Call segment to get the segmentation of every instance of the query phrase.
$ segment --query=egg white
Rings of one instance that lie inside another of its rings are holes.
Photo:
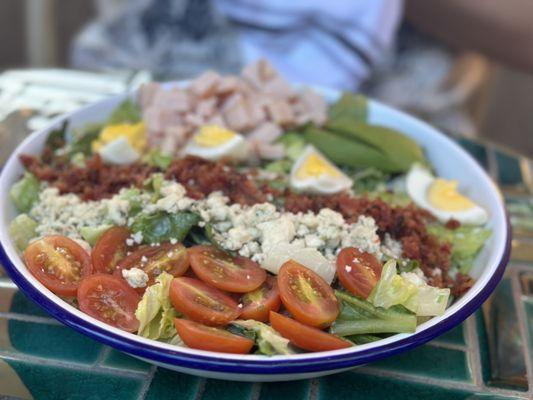
[[[140,154],[130,143],[126,137],[122,136],[104,145],[98,152],[102,158],[104,162],[111,164],[120,165],[125,165],[130,164],[136,161],[140,158]]]
[[[470,209],[459,211],[448,211],[440,209],[432,205],[427,197],[428,191],[435,178],[427,169],[419,165],[414,165],[407,174],[406,181],[406,185],[407,193],[416,205],[430,212],[441,222],[445,223],[453,218],[463,224],[478,225],[484,225],[488,220],[488,214],[486,210],[476,204]]]
[[[223,159],[229,161],[241,161],[246,159],[249,154],[249,144],[242,135],[236,133],[233,137],[227,141],[217,146],[200,146],[192,137],[184,150],[184,154],[197,156],[211,161],[217,161]]]
[[[351,188],[353,184],[353,181],[341,171],[323,155],[311,145],[308,145],[301,155],[295,162],[292,168],[290,176],[290,187],[299,192],[304,192],[318,194],[334,194]],[[307,158],[312,154],[316,154],[328,163],[334,169],[338,172],[338,176],[332,176],[327,174],[323,174],[318,177],[311,176],[303,179],[298,177],[297,174],[300,168]]]

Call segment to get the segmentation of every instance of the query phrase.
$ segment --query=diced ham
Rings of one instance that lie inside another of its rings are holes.
[[[301,95],[302,102],[306,108],[311,120],[312,121],[319,126],[322,126],[326,122],[327,118],[327,105],[325,99],[313,90],[309,88],[305,88]]]
[[[246,131],[252,127],[252,122],[248,113],[245,101],[242,95],[238,94],[234,94],[223,104],[222,111],[222,115],[226,123],[229,128],[238,132]]]
[[[217,104],[217,98],[215,97],[210,97],[203,100],[199,101],[197,105],[196,106],[196,113],[201,116],[206,118],[211,116],[215,113]]]
[[[142,109],[146,108],[152,104],[154,97],[161,89],[160,84],[156,82],[151,82],[142,85],[139,90],[138,99],[139,99],[139,103]]]
[[[243,68],[241,75],[244,79],[254,87],[258,89],[262,88],[265,83],[275,78],[278,74],[274,68],[268,61],[264,59],[257,60],[258,61]]]
[[[170,90],[159,90],[155,95],[152,102],[152,106],[170,110],[177,112],[186,112],[190,109],[191,105],[191,100],[189,95],[184,89],[180,88],[174,88]]]
[[[252,150],[260,159],[273,160],[282,159],[285,155],[285,149],[283,145],[278,143],[279,144],[266,143],[262,141],[254,140],[249,142],[251,145]]]
[[[281,136],[283,132],[279,125],[275,124],[271,122],[265,122],[254,129],[246,135],[247,139],[254,141],[258,141],[266,143],[272,143]]]
[[[288,126],[294,123],[294,115],[291,107],[287,101],[280,99],[272,99],[266,103],[266,110],[269,117],[271,121],[282,126]]]
[[[220,82],[221,78],[216,72],[212,71],[207,71],[194,80],[190,83],[189,90],[195,97],[200,98],[205,98],[214,95]]]
[[[226,76],[221,78],[218,85],[216,92],[218,94],[227,94],[232,93],[238,90],[240,81],[238,77],[230,75],[231,76]]]

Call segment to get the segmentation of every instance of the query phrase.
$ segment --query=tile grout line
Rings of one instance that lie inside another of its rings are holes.
[[[468,344],[468,350],[467,354],[468,362],[472,376],[473,381],[476,386],[481,389],[485,389],[485,385],[483,379],[481,363],[481,358],[479,353],[480,349],[477,328],[475,318],[475,314],[472,314],[464,323],[467,342]]]
[[[100,352],[100,353],[97,359],[94,364],[96,366],[102,366],[102,364],[105,359],[109,354],[111,349],[109,347],[105,346],[104,346]]]
[[[459,351],[464,352],[468,352],[468,346],[466,345],[462,345],[444,342],[436,340],[432,340],[427,343],[428,346],[446,349]]]
[[[0,312],[0,318],[25,322],[34,323],[46,324],[55,325],[60,325],[64,326],[65,325],[54,319],[46,317],[30,315],[16,313],[4,312]]]
[[[437,379],[430,377],[413,375],[406,373],[397,372],[371,367],[365,367],[350,371],[354,373],[358,370],[364,374],[379,377],[395,379],[401,381],[407,381],[413,383],[422,384],[430,386],[435,386],[446,389],[459,389],[476,392],[479,392],[480,387],[472,383],[467,383],[460,381],[445,379]],[[510,390],[490,387],[483,388],[485,393],[505,396],[509,396],[514,398],[527,399],[528,393],[526,392],[518,392]]]
[[[317,378],[312,378],[310,381],[310,388],[308,398],[308,400],[314,400],[318,399],[319,391],[320,380]]]
[[[157,368],[154,364],[150,369],[144,381],[140,391],[138,397],[139,400],[144,400],[146,397],[150,388],[154,376],[157,369]]]
[[[200,379],[195,397],[195,400],[201,400],[205,391],[207,380],[206,378],[200,378]]]
[[[259,400],[261,393],[262,387],[262,383],[260,382],[254,382],[252,385],[252,387],[250,393],[249,400]]]
[[[522,348],[524,356],[524,360],[526,367],[526,374],[528,382],[528,393],[533,395],[533,389],[531,386],[533,383],[533,367],[531,361],[531,357],[525,356],[531,354],[532,349],[528,349],[529,345],[528,341],[529,335],[528,329],[526,325],[527,318],[525,314],[521,296],[521,285],[519,281],[519,270],[513,268],[511,271],[511,284],[513,300],[514,300],[516,313],[518,318],[520,334],[522,338]]]
[[[487,159],[487,170],[489,174],[497,184],[501,184],[499,181],[499,169],[496,157],[496,151],[494,147],[490,145],[486,145]]]
[[[0,358],[9,360],[26,362],[46,366],[62,367],[87,372],[103,372],[122,377],[145,377],[146,375],[140,372],[134,371],[128,371],[100,366],[81,364],[76,362],[72,362],[43,358],[20,353],[14,354],[15,353],[0,350]]]

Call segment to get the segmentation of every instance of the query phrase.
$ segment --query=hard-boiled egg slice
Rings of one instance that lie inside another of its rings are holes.
[[[100,148],[98,152],[102,158],[104,162],[111,164],[120,165],[125,165],[130,164],[136,161],[140,158],[140,154],[129,142],[126,137],[121,136],[113,141],[108,143]]]
[[[420,207],[430,212],[440,221],[445,223],[452,218],[464,224],[481,225],[485,224],[488,219],[488,212],[458,191],[458,182],[434,177],[427,169],[419,165],[414,165],[407,174],[406,183],[407,192],[413,201]]]
[[[98,152],[102,157],[105,162],[116,164],[128,164],[137,160],[145,149],[147,144],[144,122],[134,124],[120,124],[107,126],[101,130],[99,137],[92,143],[92,148],[94,152]]]
[[[221,127],[217,125],[207,125],[201,127],[198,133],[191,138],[184,151],[185,154],[197,156],[208,160],[215,161],[223,159],[229,161],[241,161],[247,159],[249,152],[249,146],[243,136],[235,132]]]
[[[340,192],[351,188],[353,182],[322,154],[311,145],[308,145],[304,151],[294,164],[291,172],[290,181],[290,186],[297,191],[320,194],[331,194]]]

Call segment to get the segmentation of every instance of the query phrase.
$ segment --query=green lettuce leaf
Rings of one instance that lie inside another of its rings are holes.
[[[466,274],[469,272],[477,255],[491,234],[489,229],[479,227],[463,225],[456,229],[449,229],[442,225],[438,224],[428,225],[428,231],[438,237],[441,242],[450,242],[452,245],[452,263],[461,273]]]
[[[294,350],[289,346],[289,340],[284,338],[270,326],[258,321],[252,320],[234,320],[231,324],[243,329],[249,333],[247,336],[255,340],[258,349],[258,353],[271,356],[272,355],[281,355],[294,354]]]
[[[30,173],[26,172],[22,178],[11,187],[10,193],[10,197],[14,204],[17,209],[21,212],[28,212],[32,208],[33,204],[37,201],[39,197],[40,187],[40,182]]]
[[[113,226],[108,224],[104,224],[96,227],[83,227],[80,229],[80,233],[84,240],[90,244],[91,246],[95,245],[97,241],[103,233],[112,227]]]
[[[69,155],[71,158],[75,156],[79,158],[79,153],[86,157],[92,155],[92,142],[97,139],[99,135],[102,128],[102,124],[87,124],[84,128],[77,130],[73,133],[73,139],[69,147]]]
[[[113,112],[107,121],[107,125],[126,124],[134,124],[138,123],[142,121],[141,111],[139,106],[131,100],[127,98],[127,100],[120,104]]]
[[[174,318],[178,317],[179,313],[174,309],[170,301],[169,294],[169,289],[173,276],[163,271],[156,279],[155,283],[147,288],[137,308],[135,314],[140,323],[138,335],[151,339],[158,340],[172,340],[177,334],[174,324]]]
[[[367,300],[377,307],[381,307],[386,309],[400,304],[418,316],[430,316],[441,315],[445,311],[448,301],[450,293],[450,289],[442,289],[430,286],[414,272],[408,272],[401,275],[397,273],[395,260],[389,260],[384,264],[381,277]]]
[[[142,234],[144,243],[158,243],[175,239],[181,242],[185,238],[192,227],[198,224],[200,218],[197,214],[185,212],[173,213],[172,214],[160,211],[152,214],[139,213],[134,219],[131,229],[134,232],[141,232]]]
[[[19,214],[10,224],[9,229],[10,235],[18,249],[22,251],[28,246],[30,240],[36,236],[36,230],[38,223],[26,214]]]
[[[159,168],[162,170],[166,170],[169,166],[173,160],[173,156],[169,154],[166,154],[157,149],[152,149],[148,154],[146,158],[147,163],[151,165]]]

